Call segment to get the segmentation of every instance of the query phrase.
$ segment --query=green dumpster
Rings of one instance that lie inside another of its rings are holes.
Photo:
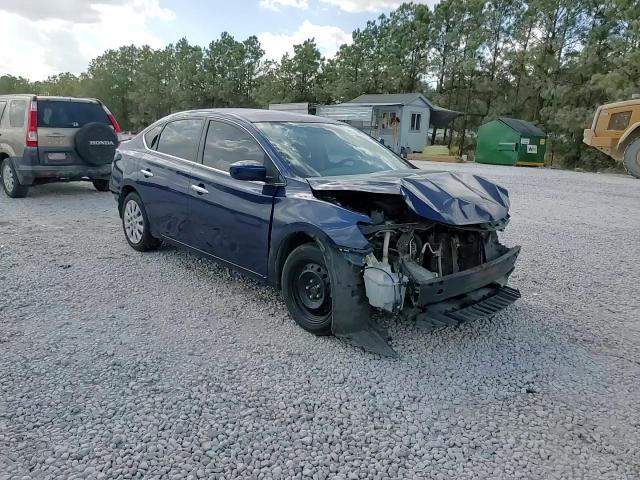
[[[475,161],[479,163],[505,165],[534,166],[543,166],[545,154],[547,137],[544,131],[531,123],[523,120],[506,117],[499,117],[498,119],[488,122],[478,128],[477,139],[475,154]]]

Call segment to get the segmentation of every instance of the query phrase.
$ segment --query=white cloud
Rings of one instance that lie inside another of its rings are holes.
[[[98,3],[105,5],[121,5],[128,2],[125,0],[97,0],[93,2],[82,0],[3,0],[0,9],[10,13],[14,13],[31,20],[56,19],[67,20],[73,22],[86,22],[91,23],[99,20],[99,15],[94,5]]]
[[[290,7],[297,8],[305,10],[308,9],[308,0],[260,0],[259,4],[261,7],[270,9],[277,10],[281,7]]]
[[[360,12],[378,12],[386,10],[391,10],[396,8],[407,1],[397,0],[320,0],[320,1],[337,7],[341,10],[351,13]],[[439,0],[414,0],[414,3],[421,3],[433,6]]]
[[[161,7],[158,0],[97,0],[87,2],[83,0],[52,0],[54,4],[58,3],[74,13],[67,16],[59,15],[49,7],[39,12],[25,7],[21,9],[18,1],[10,0],[0,3],[0,13],[3,19],[3,35],[11,39],[11,48],[0,49],[0,72],[23,76],[35,81],[65,71],[80,73],[86,69],[90,60],[108,49],[131,44],[141,45],[147,44],[153,47],[162,47],[166,43],[150,32],[146,21],[151,18],[168,21],[176,17],[172,11]],[[27,6],[35,0],[23,0]]]
[[[341,45],[352,41],[351,34],[344,31],[338,27],[329,25],[322,26],[313,24],[306,19],[296,31],[290,34],[280,34],[267,32],[257,35],[265,52],[265,56],[270,59],[280,60],[285,53],[293,53],[293,45],[303,43],[306,39],[314,38],[317,45],[321,53],[327,57],[333,57]]]

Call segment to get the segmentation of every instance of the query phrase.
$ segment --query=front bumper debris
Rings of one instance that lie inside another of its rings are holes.
[[[439,327],[459,325],[464,322],[491,316],[510,305],[521,296],[518,290],[504,286],[512,270],[521,247],[516,247],[506,251],[503,255],[478,267],[437,279],[443,289],[445,298],[421,305],[416,309],[406,309],[402,313],[404,317],[415,320],[417,327],[428,330]],[[365,292],[362,271],[363,265],[336,249],[329,248],[324,251],[332,274],[333,317],[332,333],[350,344],[387,357],[397,357],[398,355],[388,342],[389,336],[385,328],[375,323],[371,318],[371,311]],[[432,291],[432,279],[425,280],[422,285],[417,285],[425,298],[430,302],[432,297],[422,293]],[[416,282],[415,276],[411,281]]]
[[[492,316],[513,303],[522,296],[516,288],[494,286],[479,289],[466,295],[428,306],[425,310],[417,315],[415,319],[417,327],[429,331],[435,328],[449,326],[456,326],[462,323]]]
[[[325,258],[330,266],[333,304],[332,319],[332,334],[352,345],[362,348],[367,351],[387,357],[397,357],[397,353],[388,343],[389,336],[385,328],[378,325],[370,318],[371,310],[364,289],[364,280],[362,274],[362,265],[360,265],[347,255],[333,248],[328,248],[325,252]]]
[[[448,275],[444,277],[437,277],[427,276],[425,270],[414,262],[405,260],[401,260],[404,274],[408,276],[414,287],[414,304],[423,307],[471,292],[495,283],[506,284],[506,280],[513,270],[521,247],[513,247],[497,258],[470,269]]]

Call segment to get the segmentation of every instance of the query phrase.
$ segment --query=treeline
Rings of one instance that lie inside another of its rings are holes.
[[[630,97],[640,91],[640,10],[636,0],[442,0],[433,10],[424,5],[406,4],[353,32],[353,43],[341,47],[334,58],[323,59],[313,39],[305,41],[279,61],[266,61],[257,36],[239,42],[226,32],[206,47],[191,45],[185,38],[162,49],[128,46],[110,50],[91,62],[86,72],[77,76],[66,72],[37,83],[10,76],[0,77],[0,93],[25,92],[58,95],[92,96],[100,98],[110,107],[125,129],[137,130],[172,111],[204,107],[265,106],[273,102],[310,102],[327,104],[349,100],[363,93],[387,93],[421,91],[440,106],[464,112],[442,141],[468,152],[473,146],[473,131],[483,122],[501,115],[510,115],[537,123],[550,134],[548,160],[565,166],[598,169],[612,165],[610,160],[581,144],[582,131],[591,119],[597,105]]]

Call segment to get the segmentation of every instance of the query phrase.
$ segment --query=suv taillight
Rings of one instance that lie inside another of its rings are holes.
[[[105,105],[101,105],[107,114],[109,120],[113,128],[115,133],[118,134],[122,131],[117,121],[114,116]]]
[[[37,117],[37,100],[31,100],[27,126],[26,147],[38,147]]]

